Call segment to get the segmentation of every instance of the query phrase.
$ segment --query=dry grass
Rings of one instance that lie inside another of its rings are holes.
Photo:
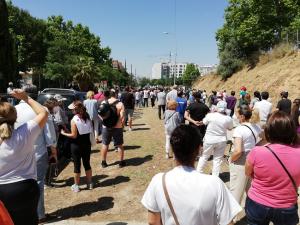
[[[204,89],[208,91],[215,90],[228,90],[226,91],[235,90],[237,94],[241,86],[246,86],[249,92],[252,93],[256,90],[263,91],[269,91],[273,104],[276,104],[279,97],[279,93],[284,90],[288,90],[291,99],[300,98],[300,52],[290,51],[292,50],[287,51],[288,47],[284,46],[268,55],[262,55],[259,62],[256,67],[250,70],[246,68],[236,73],[226,81],[221,81],[221,77],[216,75],[209,75],[201,78],[195,82],[194,86],[195,88]],[[286,55],[280,59],[276,57]]]

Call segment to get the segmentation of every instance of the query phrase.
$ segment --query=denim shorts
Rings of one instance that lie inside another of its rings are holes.
[[[248,197],[247,197],[246,201],[245,210],[247,218],[248,225],[269,225],[270,222],[273,222],[274,225],[297,225],[299,221],[298,212],[298,207],[299,206],[295,205],[289,208],[274,208],[262,205],[252,200]]]

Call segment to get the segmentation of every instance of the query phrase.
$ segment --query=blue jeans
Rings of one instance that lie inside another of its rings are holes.
[[[45,177],[47,172],[49,160],[48,159],[48,155],[47,153],[37,160],[37,181],[39,188],[40,192],[40,196],[39,198],[37,211],[38,213],[38,218],[41,219],[45,217],[45,213],[44,198],[44,189]]]
[[[298,209],[297,205],[295,205],[289,208],[274,208],[262,205],[262,204],[257,203],[249,198],[247,196],[245,208],[247,219],[248,225],[269,225],[270,222],[273,222],[274,225],[297,225],[299,221],[298,213]]]

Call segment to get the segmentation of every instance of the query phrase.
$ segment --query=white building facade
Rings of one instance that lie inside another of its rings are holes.
[[[173,78],[173,76],[174,74],[176,78],[182,77],[186,69],[187,63],[175,63],[177,64],[171,63],[167,63],[161,62],[163,63],[155,63],[152,67],[152,72],[151,79],[158,79]]]

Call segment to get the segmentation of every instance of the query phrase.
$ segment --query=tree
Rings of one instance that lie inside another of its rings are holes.
[[[88,91],[91,86],[93,86],[93,82],[98,82],[100,77],[100,69],[98,65],[97,65],[92,57],[80,56],[82,57],[77,57],[76,62],[72,69],[74,73],[74,80],[78,82],[80,90],[83,91]]]
[[[182,77],[183,84],[187,86],[191,86],[192,82],[196,80],[200,75],[200,73],[197,67],[193,64],[187,64],[186,69]]]
[[[6,2],[5,0],[0,0],[0,92],[5,92],[7,86],[9,81],[17,82],[16,81],[16,61],[13,42],[11,36],[9,32],[8,19],[8,11],[7,7]]]

